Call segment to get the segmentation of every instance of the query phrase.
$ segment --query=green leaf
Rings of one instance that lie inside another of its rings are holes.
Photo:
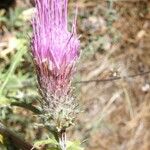
[[[2,135],[0,133],[0,143],[3,144],[4,144],[4,139]]]
[[[55,147],[59,145],[57,141],[56,140],[52,138],[49,138],[45,140],[36,141],[34,144],[35,149],[36,148],[40,148],[40,146],[42,146],[50,144]]]
[[[7,97],[1,96],[0,97],[0,106],[5,105],[10,105],[13,101],[9,99],[5,98]]]
[[[21,60],[21,59],[25,52],[25,41],[23,40],[17,40],[15,41],[17,44],[17,50],[18,50],[14,57],[12,59],[12,63],[8,71],[4,81],[1,86],[0,89],[0,97],[2,95],[3,91],[5,88],[11,77],[15,70],[17,66]]]
[[[75,142],[68,141],[67,144],[67,150],[83,150],[85,149],[81,147],[81,143],[78,141],[73,141]]]

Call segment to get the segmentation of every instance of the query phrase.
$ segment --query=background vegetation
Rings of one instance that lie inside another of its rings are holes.
[[[76,88],[76,94],[83,112],[79,114],[76,125],[68,130],[68,138],[82,141],[82,145],[87,150],[149,150],[150,148],[150,76],[150,13],[150,0],[78,0],[77,3],[79,8],[78,21],[78,33],[81,34],[81,57],[78,63],[76,77],[73,83]],[[39,98],[36,86],[36,78],[30,53],[30,38],[32,34],[30,23],[33,13],[33,1],[27,0],[18,1],[8,9],[1,9],[0,12],[0,121],[10,129],[14,131],[24,138],[32,143],[38,140],[45,139],[50,135],[43,126],[38,118],[32,111],[37,111],[39,106],[38,101]],[[73,15],[73,10],[76,2],[70,1],[69,5],[70,19]],[[2,143],[2,137],[0,134],[0,143]],[[1,144],[1,149],[5,148]],[[0,2],[1,7],[3,2]]]

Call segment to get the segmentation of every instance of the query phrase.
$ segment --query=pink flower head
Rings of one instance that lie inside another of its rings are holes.
[[[63,94],[67,94],[69,88],[71,76],[74,70],[74,65],[79,55],[79,47],[80,43],[76,34],[76,16],[75,19],[74,19],[71,32],[68,31],[68,28],[67,23],[68,25],[67,16],[67,10],[68,0],[35,0],[36,4],[36,16],[34,17],[32,25],[33,29],[32,50],[32,52],[37,70],[38,76],[38,80],[42,93],[51,92],[49,93],[56,94],[59,90],[59,93]]]

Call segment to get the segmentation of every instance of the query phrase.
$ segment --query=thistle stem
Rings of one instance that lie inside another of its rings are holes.
[[[59,142],[61,150],[67,150],[66,141],[66,132],[67,131],[63,130],[59,133]]]

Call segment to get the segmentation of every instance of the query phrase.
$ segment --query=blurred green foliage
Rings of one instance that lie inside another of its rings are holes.
[[[32,118],[28,118],[28,119],[17,112],[14,106],[18,106],[25,107],[27,110],[29,103],[31,106],[33,102],[37,103],[36,99],[38,96],[35,86],[35,78],[33,74],[33,69],[32,62],[30,56],[29,48],[31,32],[31,28],[29,23],[23,19],[22,14],[25,9],[23,8],[16,8],[14,9],[10,9],[10,10],[6,12],[5,10],[0,10],[0,25],[2,29],[2,35],[9,39],[9,35],[13,36],[13,38],[11,38],[11,42],[12,46],[10,52],[7,57],[9,58],[9,63],[5,63],[5,59],[3,59],[3,54],[5,51],[5,47],[1,50],[0,55],[1,60],[0,79],[0,110],[1,108],[0,115],[0,121],[9,126],[17,131],[19,129],[17,125],[15,125],[16,123],[19,125],[23,125],[22,129],[21,130],[26,126],[28,126],[31,121]],[[10,48],[8,46],[8,48],[6,50]],[[29,110],[31,110],[30,107]]]

